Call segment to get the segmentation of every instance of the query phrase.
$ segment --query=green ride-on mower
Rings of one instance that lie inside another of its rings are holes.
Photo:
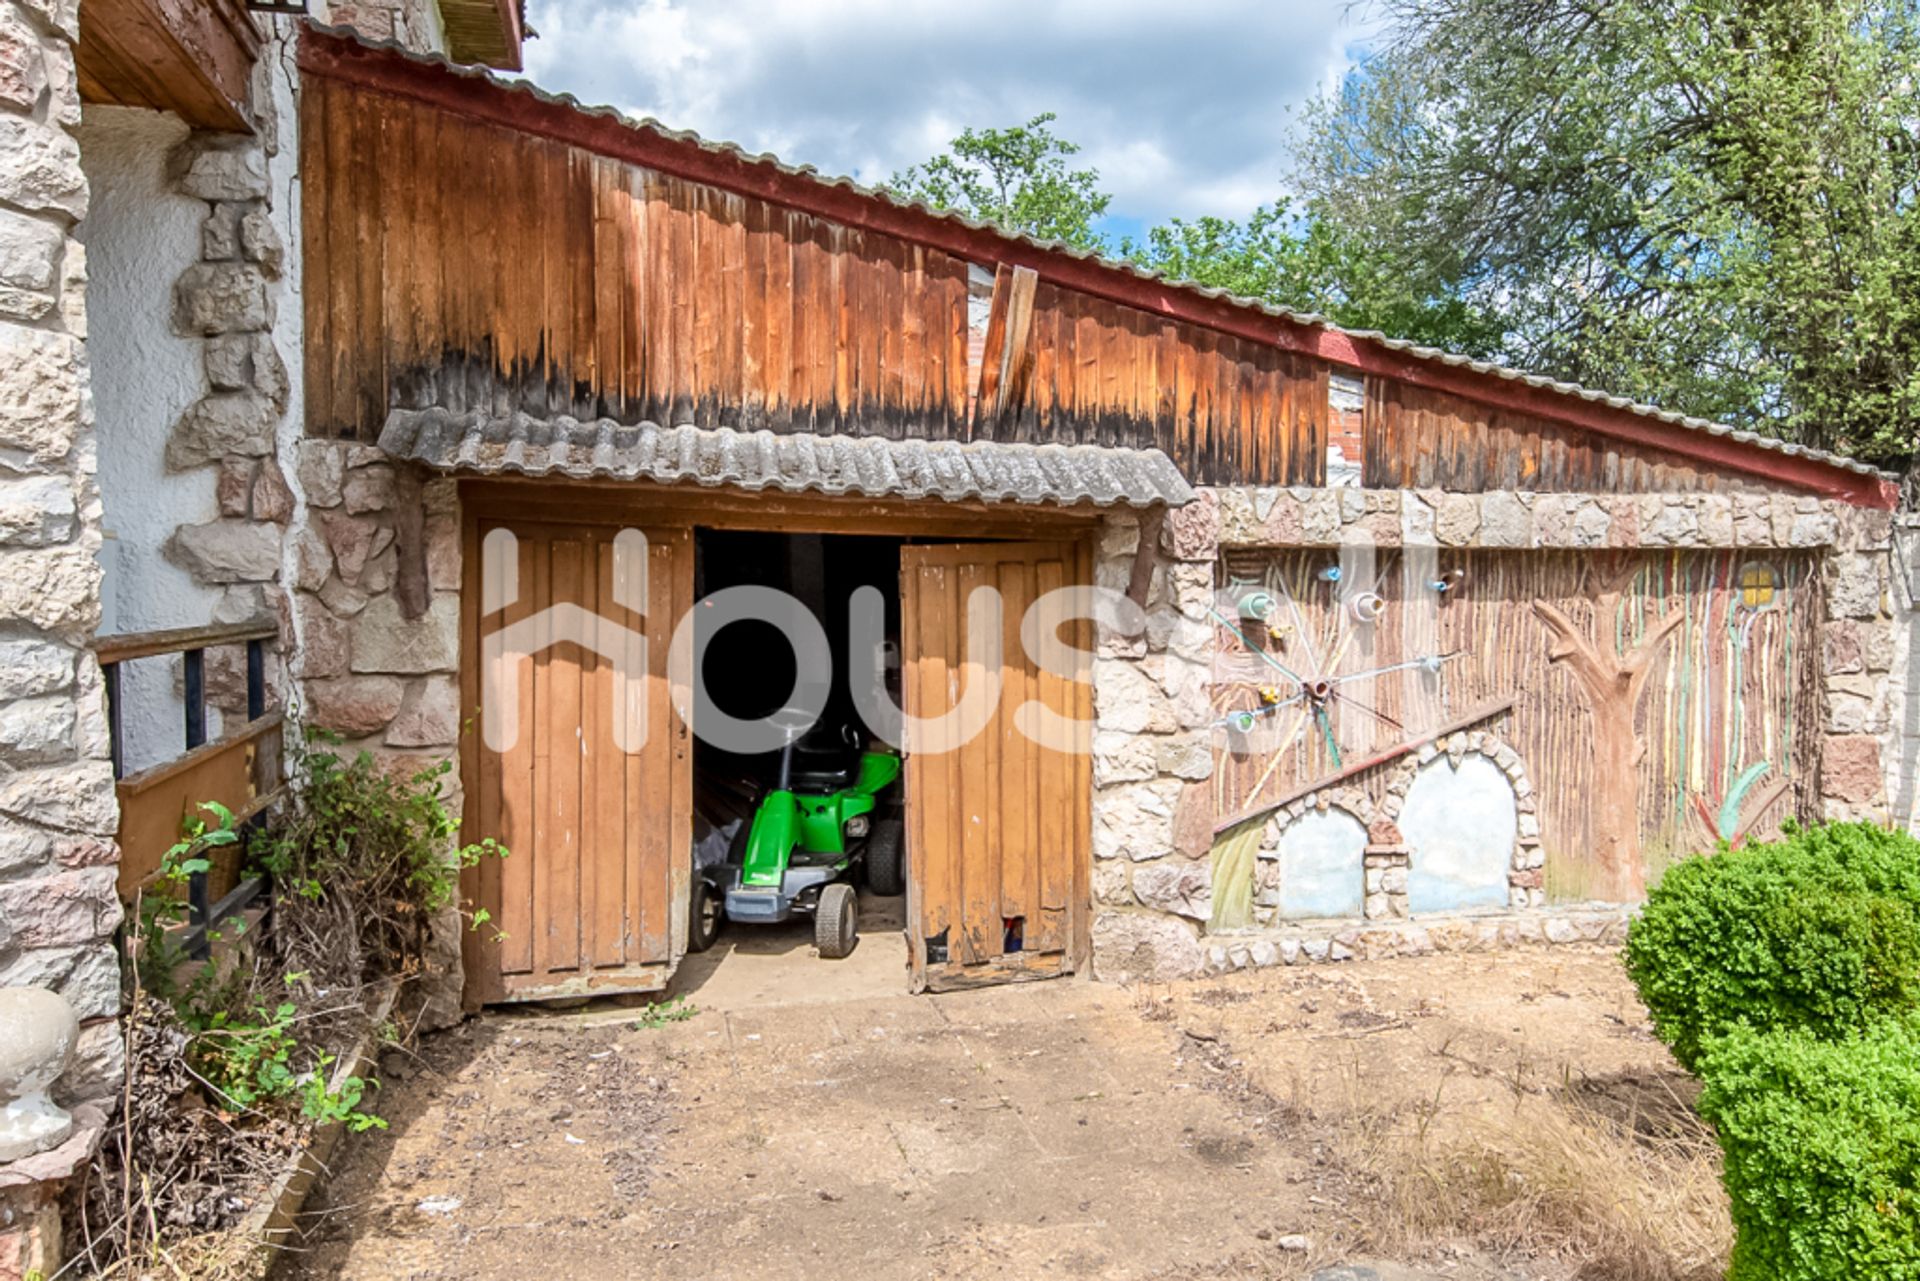
[[[858,731],[849,726],[834,732],[815,730],[811,715],[791,708],[775,713],[768,722],[783,734],[774,783],[737,829],[724,864],[699,870],[694,880],[689,947],[696,952],[709,948],[724,922],[781,923],[797,913],[813,915],[816,946],[823,957],[841,959],[854,949],[858,928],[857,898],[852,878],[856,865],[863,867],[868,887],[881,896],[903,892],[903,825],[889,793],[900,777],[903,759],[895,752],[866,750]]]

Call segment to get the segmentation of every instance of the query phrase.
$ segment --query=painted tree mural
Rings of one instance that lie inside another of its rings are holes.
[[[1604,635],[1614,627],[1623,598],[1641,568],[1635,560],[1622,558],[1601,572],[1594,597],[1597,640],[1587,637],[1560,608],[1545,600],[1533,600],[1532,610],[1554,636],[1548,658],[1571,672],[1584,692],[1590,711],[1595,766],[1592,804],[1595,834],[1593,896],[1607,901],[1634,902],[1646,896],[1646,873],[1639,832],[1639,765],[1647,749],[1636,730],[1636,714],[1654,660],[1662,644],[1685,619],[1685,610],[1678,607],[1647,627],[1639,642],[1624,650]]]

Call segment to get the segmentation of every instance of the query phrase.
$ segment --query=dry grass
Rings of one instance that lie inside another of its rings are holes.
[[[1463,1241],[1504,1256],[1559,1260],[1579,1281],[1712,1281],[1723,1276],[1732,1234],[1716,1148],[1710,1131],[1679,1100],[1654,1098],[1650,1112],[1600,1110],[1572,1091],[1518,1094],[1505,1115],[1437,1118],[1432,1107],[1410,1115],[1358,1112],[1342,1146],[1342,1161],[1377,1190],[1379,1210],[1368,1247],[1386,1253],[1412,1253]]]

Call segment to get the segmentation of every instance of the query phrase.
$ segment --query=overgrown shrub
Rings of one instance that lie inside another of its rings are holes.
[[[1740,1027],[1704,1045],[1704,1081],[1700,1109],[1717,1127],[1724,1154],[1724,1175],[1737,1233],[1729,1281],[1920,1281],[1920,1021],[1888,1019],[1841,1040],[1825,1041],[1805,1029],[1761,1031]]]
[[[330,750],[339,740],[323,731],[310,731],[308,745],[299,752],[295,772],[302,779],[299,802],[292,813],[251,843],[252,860],[273,877],[277,905],[314,905],[332,905],[346,920],[330,922],[325,950],[337,956],[350,944],[332,926],[346,927],[364,972],[350,977],[366,981],[412,974],[424,959],[432,919],[456,899],[460,870],[506,851],[491,839],[469,844],[456,843],[459,820],[447,810],[440,790],[453,762],[441,761],[408,775],[388,772],[364,751],[345,759]]]
[[[1759,1030],[1802,1029],[1831,1040],[1865,1028],[1879,1018],[1920,1009],[1920,840],[1863,822],[1787,830],[1781,839],[1677,863],[1667,872],[1629,932],[1625,961],[1660,1035],[1682,1064],[1697,1071],[1706,1040],[1743,1024]]]

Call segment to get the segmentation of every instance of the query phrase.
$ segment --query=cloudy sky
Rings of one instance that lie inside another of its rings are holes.
[[[1170,215],[1240,215],[1279,194],[1297,107],[1344,72],[1362,38],[1344,0],[1013,0],[930,3],[895,0],[530,0],[529,20],[540,35],[527,48],[527,71],[540,85],[800,163],[874,183],[942,149],[963,126],[1014,125],[1044,110],[1058,113],[1057,133],[1078,142],[1114,197],[1112,230],[1126,233]]]

